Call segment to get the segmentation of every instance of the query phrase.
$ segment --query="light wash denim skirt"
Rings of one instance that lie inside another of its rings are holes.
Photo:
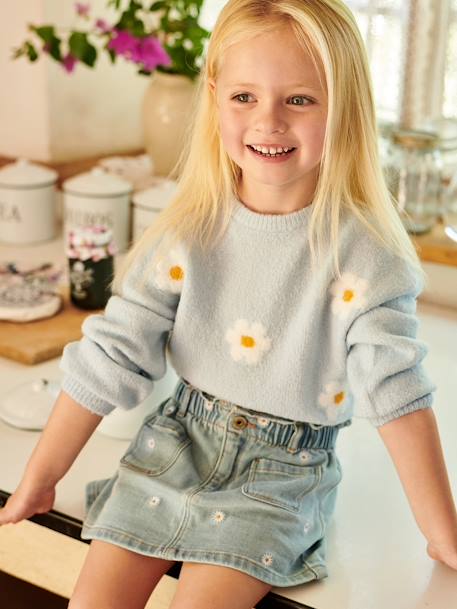
[[[148,415],[120,461],[118,470],[112,478],[89,482],[86,494],[86,514],[81,538],[103,540],[144,555],[170,560],[216,564],[237,569],[274,586],[291,586],[327,577],[325,532],[334,510],[337,488],[342,476],[341,467],[335,452],[335,441],[340,428],[349,425],[350,420],[338,426],[315,426],[247,409],[203,392],[181,377],[172,395]]]

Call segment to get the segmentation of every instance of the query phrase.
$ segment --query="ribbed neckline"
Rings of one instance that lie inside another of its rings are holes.
[[[311,213],[311,204],[300,210],[284,214],[264,214],[252,211],[248,208],[235,196],[233,199],[233,211],[232,216],[236,221],[260,231],[271,232],[291,231],[306,225]]]

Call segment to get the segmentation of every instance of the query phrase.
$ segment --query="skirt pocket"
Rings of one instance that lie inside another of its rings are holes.
[[[241,488],[242,493],[246,496],[256,500],[294,512],[299,512],[301,502],[304,496],[313,491],[317,486],[322,476],[323,466],[309,466],[290,464],[266,458],[255,458],[250,465],[248,480]]]
[[[156,414],[145,419],[142,426],[133,440],[120,462],[120,466],[152,476],[160,475],[170,468],[176,461],[180,455],[192,442],[183,425],[172,416],[161,414]]]

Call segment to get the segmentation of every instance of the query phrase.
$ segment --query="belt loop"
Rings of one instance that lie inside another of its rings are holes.
[[[294,431],[290,439],[287,447],[287,451],[293,453],[297,452],[298,450],[298,445],[300,438],[301,437],[299,432],[301,427],[301,425],[296,423],[297,422],[293,422],[294,430]]]
[[[176,400],[178,404],[177,416],[181,417],[185,417],[192,395],[193,388],[187,380],[180,378],[177,390],[176,391]]]

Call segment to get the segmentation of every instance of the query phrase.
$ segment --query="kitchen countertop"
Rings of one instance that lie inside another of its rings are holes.
[[[322,581],[289,588],[276,588],[271,591],[302,605],[320,609],[443,609],[453,609],[457,598],[457,572],[431,560],[426,553],[426,542],[417,528],[390,458],[376,430],[365,421],[355,419],[352,425],[342,431],[338,439],[337,450],[343,469],[343,480],[340,486],[335,517],[328,531],[328,561],[329,577]],[[434,408],[441,434],[443,448],[455,497],[457,497],[457,410],[454,405],[457,392],[457,310],[418,301],[419,337],[429,345],[429,353],[423,364],[438,387],[435,394]],[[66,476],[57,486],[55,509],[73,518],[83,519],[84,487],[89,480],[111,476],[129,441],[110,438],[96,431]],[[39,432],[28,432],[11,427],[0,421],[0,458],[3,465],[0,472],[0,489],[11,494],[18,483],[25,464],[39,436]],[[0,395],[19,383],[38,378],[59,378],[58,358],[31,367],[0,357]],[[42,256],[55,255],[57,241],[34,248]],[[15,248],[15,259],[30,259],[30,248]],[[8,253],[8,248],[0,247],[0,259]]]

